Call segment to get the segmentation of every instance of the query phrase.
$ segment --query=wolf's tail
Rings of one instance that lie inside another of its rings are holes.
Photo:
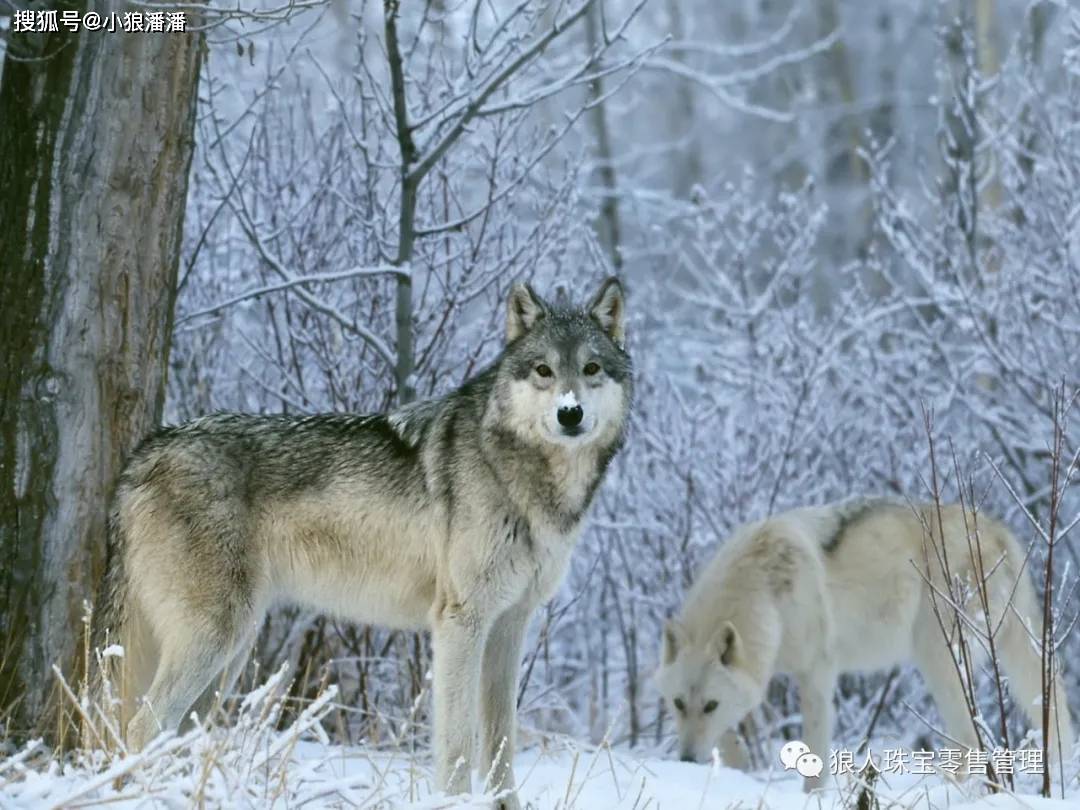
[[[994,527],[1005,553],[1004,568],[1007,575],[999,580],[1009,590],[1015,582],[1015,590],[1003,597],[1011,600],[1011,609],[1006,608],[999,638],[1002,664],[1009,679],[1010,691],[1034,728],[1043,729],[1043,661],[1039,651],[1043,625],[1043,605],[1037,596],[1030,574],[1038,572],[1038,567],[1032,565],[1020,544],[1003,525]],[[1051,697],[1049,718],[1050,744],[1046,757],[1048,767],[1058,759],[1058,740],[1065,758],[1069,759],[1076,741],[1066,700],[1067,696],[1061,676],[1060,656],[1050,686]]]
[[[136,699],[148,689],[156,664],[156,647],[150,628],[131,594],[126,561],[128,546],[126,533],[120,518],[120,505],[125,491],[121,485],[108,516],[105,573],[99,584],[91,630],[91,657],[100,664],[91,680],[92,698],[89,710],[94,728],[84,733],[84,743],[96,746],[103,744],[112,747],[123,739],[124,731],[134,712]]]

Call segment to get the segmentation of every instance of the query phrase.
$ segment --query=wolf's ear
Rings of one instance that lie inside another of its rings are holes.
[[[527,283],[518,283],[513,286],[509,295],[507,309],[507,342],[511,342],[529,331],[539,319],[547,313],[547,305]]]
[[[674,619],[670,619],[665,625],[663,633],[661,660],[663,665],[669,665],[674,661],[678,654],[679,649],[685,644],[686,638],[685,632],[680,623]]]
[[[622,285],[613,275],[605,280],[589,305],[588,310],[589,314],[613,340],[618,345],[623,346],[625,335],[625,317],[624,294]]]
[[[715,635],[713,641],[719,661],[724,666],[729,666],[738,661],[742,654],[742,644],[740,635],[734,625],[730,621],[726,621]]]

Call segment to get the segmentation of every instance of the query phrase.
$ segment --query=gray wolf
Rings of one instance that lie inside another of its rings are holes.
[[[826,758],[833,727],[833,692],[838,673],[877,670],[912,661],[922,673],[950,738],[971,749],[977,746],[962,687],[933,606],[936,597],[948,633],[955,631],[956,612],[943,600],[948,592],[936,548],[944,548],[952,575],[973,584],[976,568],[968,543],[970,529],[961,506],[936,507],[869,500],[798,509],[737,529],[705,568],[689,592],[681,613],[664,628],[657,686],[674,709],[683,760],[705,761],[718,743],[728,764],[742,768],[744,756],[733,728],[764,698],[769,679],[779,671],[795,676],[803,717],[803,738],[812,752]],[[979,514],[977,523],[990,617],[998,628],[994,640],[1015,701],[1041,729],[1041,660],[1031,640],[1042,625],[1033,587],[1024,570],[1025,553],[1003,525]],[[1058,677],[1051,729],[1070,745],[1074,742],[1063,688]],[[973,588],[963,610],[979,628],[986,625]],[[820,782],[807,780],[803,786],[810,790]]]
[[[556,591],[604,472],[623,443],[632,394],[630,358],[624,347],[624,294],[618,280],[607,279],[584,309],[548,303],[526,284],[513,287],[506,308],[507,345],[494,363],[448,396],[377,415],[322,414],[313,416],[215,415],[158,431],[138,448],[122,473],[110,512],[110,549],[96,642],[122,645],[123,723],[130,749],[138,750],[162,729],[175,729],[193,707],[204,707],[220,684],[231,685],[269,608],[284,601],[306,605],[344,619],[404,629],[430,628],[433,645],[434,748],[437,784],[451,793],[469,790],[472,766],[495,775],[506,807],[517,807],[511,764],[515,731],[516,684],[524,635],[535,608]]]

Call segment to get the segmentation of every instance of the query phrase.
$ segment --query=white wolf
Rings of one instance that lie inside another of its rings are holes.
[[[968,525],[961,507],[934,508],[876,500],[798,509],[739,528],[708,565],[691,589],[680,615],[665,626],[657,686],[674,709],[684,761],[706,761],[718,743],[728,764],[741,768],[744,759],[733,728],[763,699],[771,676],[781,671],[796,677],[803,717],[803,739],[817,756],[827,757],[833,723],[833,689],[839,672],[877,670],[911,660],[921,671],[951,738],[970,749],[977,746],[962,687],[933,607],[935,597],[950,633],[956,616],[942,595],[947,593],[937,548],[944,547],[951,574],[975,582]],[[1024,571],[1025,553],[1003,525],[980,515],[977,522],[990,614],[996,630],[995,641],[1013,696],[1035,726],[1041,726],[1041,661],[1032,640],[1041,625],[1033,587]],[[1066,757],[1074,740],[1060,678],[1055,678],[1056,707],[1051,716],[1052,740],[1064,739]],[[981,628],[985,626],[975,590],[965,609]],[[810,790],[820,782],[809,778],[803,786]]]

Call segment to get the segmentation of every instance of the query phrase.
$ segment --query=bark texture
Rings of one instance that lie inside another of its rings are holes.
[[[0,705],[16,733],[56,729],[48,701],[55,692],[52,664],[74,673],[78,664],[84,607],[104,566],[106,500],[127,451],[160,420],[190,162],[202,40],[193,33],[64,32],[12,35],[0,86],[0,291],[0,597]],[[80,12],[108,10],[86,3],[66,5]]]

